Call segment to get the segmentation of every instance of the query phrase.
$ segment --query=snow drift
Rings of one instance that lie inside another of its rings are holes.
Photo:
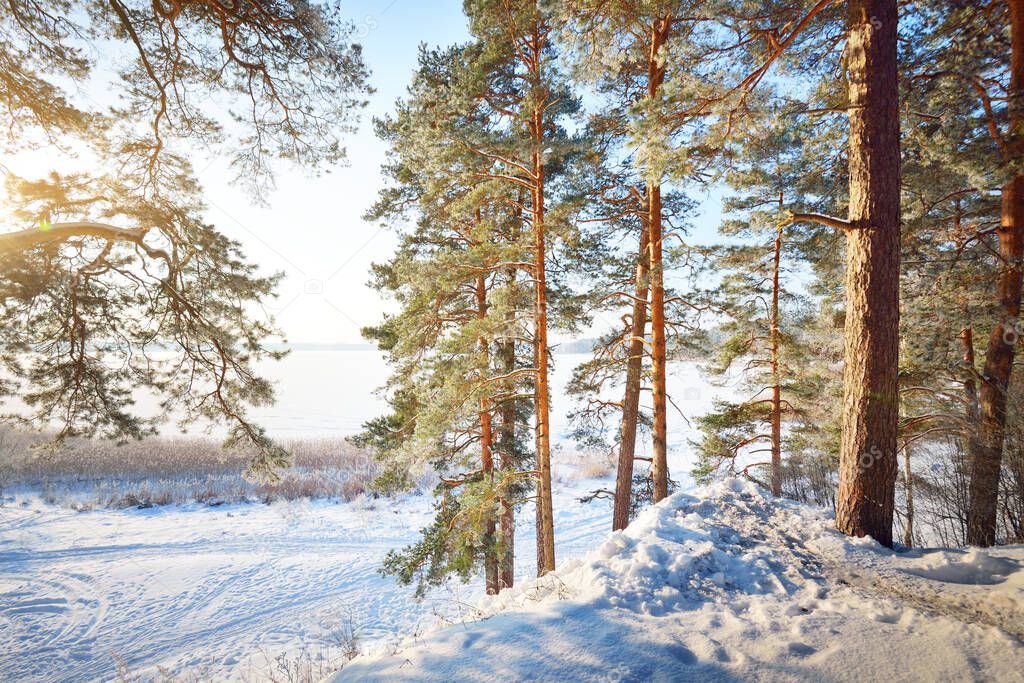
[[[627,530],[610,534],[598,548],[543,578],[525,583],[480,603],[477,620],[463,622],[354,660],[332,680],[354,680],[736,680],[1024,680],[1024,547],[963,551],[889,551],[868,540],[850,540],[833,531],[831,517],[821,510],[771,498],[750,483],[733,480],[687,493],[678,493],[640,515]]]

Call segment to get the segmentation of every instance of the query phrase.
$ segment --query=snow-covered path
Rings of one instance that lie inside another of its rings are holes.
[[[1009,624],[1024,623],[1024,546],[972,552],[928,551],[893,553],[867,540],[849,540],[835,532],[825,511],[769,498],[751,484],[735,480],[710,488],[676,494],[643,514],[624,532],[611,534],[584,558],[567,561],[553,574],[481,602],[482,620],[465,622],[407,642],[395,649],[353,660],[333,680],[499,681],[516,680],[631,681],[1024,681],[1024,646],[1018,638],[988,624],[1004,618]],[[849,584],[847,576],[909,577],[898,591]],[[928,591],[958,595],[930,609]]]
[[[321,502],[176,507],[78,512],[40,504],[0,507],[0,669],[5,680],[80,681],[113,678],[120,660],[133,675],[152,676],[163,670],[218,680],[265,680],[278,655],[341,658],[347,628],[354,628],[361,646],[425,630],[440,618],[459,619],[481,598],[481,585],[456,583],[431,593],[422,604],[413,600],[413,591],[377,573],[385,553],[414,541],[431,516],[429,496],[409,496],[393,500],[366,499],[347,504]],[[583,505],[575,500],[592,482],[562,488],[559,494],[559,552],[564,558],[583,554],[606,533],[610,517],[606,500]],[[519,518],[517,576],[532,575],[532,512],[525,508]]]
[[[431,606],[410,609],[408,597],[376,572],[385,551],[408,541],[426,519],[422,500],[411,499],[384,513],[356,506],[326,504],[199,506],[80,513],[51,509],[0,509],[0,669],[14,680],[91,680],[111,676],[116,658],[123,658],[134,672],[160,665],[175,671],[194,668],[199,674],[223,675],[241,665],[259,667],[265,663],[244,661],[263,648],[271,657],[303,641],[309,645],[332,638],[331,629],[350,617],[367,640],[412,628]]]

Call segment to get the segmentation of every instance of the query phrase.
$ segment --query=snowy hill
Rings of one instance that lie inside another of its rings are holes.
[[[889,551],[868,540],[849,540],[833,530],[830,518],[821,510],[769,498],[753,485],[736,480],[672,497],[642,514],[625,532],[615,533],[582,559],[569,561],[556,572],[481,602],[478,620],[460,623],[352,662],[332,680],[695,680],[932,681],[959,680],[1022,681],[1024,673],[1024,547],[963,551]]]

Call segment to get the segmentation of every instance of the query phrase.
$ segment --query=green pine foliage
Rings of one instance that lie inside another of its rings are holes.
[[[391,464],[382,487],[408,485],[413,468],[432,461],[440,474],[438,521],[420,543],[388,561],[404,580],[440,581],[447,574],[466,576],[487,556],[494,498],[477,478],[477,449],[452,436],[479,433],[479,403],[500,397],[475,394],[471,378],[532,367],[529,319],[532,304],[526,269],[487,274],[485,318],[436,320],[438,313],[466,307],[473,277],[458,265],[529,262],[530,194],[515,182],[529,175],[531,103],[553,101],[544,163],[551,189],[548,266],[553,324],[574,330],[587,325],[599,334],[592,357],[572,372],[573,436],[584,448],[614,452],[618,444],[638,264],[646,221],[648,183],[664,185],[669,354],[675,360],[699,357],[707,373],[729,384],[736,396],[695,419],[698,481],[737,472],[767,485],[773,413],[772,388],[779,390],[782,494],[825,505],[835,504],[843,404],[844,230],[793,214],[847,215],[846,15],[840,5],[777,3],[602,2],[502,3],[480,0],[466,3],[473,41],[424,53],[409,96],[378,129],[396,152],[388,171],[395,183],[383,193],[374,218],[402,215],[408,231],[396,260],[375,269],[375,284],[395,295],[403,311],[366,333],[390,354],[396,371],[387,387],[394,414],[368,424],[362,439]],[[978,82],[995,92],[1005,89],[1009,44],[1005,16],[964,5],[930,2],[904,7],[901,21],[903,245],[900,451],[920,454],[904,476],[934,508],[967,497],[965,458],[977,419],[977,394],[988,332],[1001,316],[993,285],[1004,268],[997,256],[998,188],[1014,170],[993,149],[990,131],[1008,124],[1006,99],[978,99]],[[703,192],[725,188],[724,214],[715,243],[695,245],[682,241]],[[540,54],[551,83],[528,85],[529,28],[548,37]],[[529,441],[530,380],[515,385],[516,441]],[[450,239],[479,209],[488,247]],[[1018,517],[1012,492],[1002,495],[1002,525],[1011,534]],[[642,471],[634,483],[634,511],[650,485]],[[651,71],[650,40],[660,31],[665,40]],[[1008,456],[1006,479],[1022,478],[1014,457]],[[586,91],[586,108],[571,93],[576,83]],[[524,472],[531,468],[525,447],[516,461]],[[1009,412],[1008,435],[1016,432],[1016,405]],[[636,419],[642,432],[651,422],[643,409]],[[650,389],[646,355],[641,390]],[[940,467],[925,467],[924,458],[940,458]],[[648,88],[652,74],[658,78],[655,96]]]
[[[6,228],[0,239],[0,317],[3,329],[3,397],[20,396],[27,408],[6,417],[23,426],[57,430],[49,446],[57,447],[69,437],[101,435],[121,441],[144,437],[174,413],[183,416],[181,427],[200,419],[224,423],[229,435],[224,445],[253,452],[252,475],[273,480],[289,455],[246,416],[249,408],[273,402],[272,384],[254,372],[257,360],[278,357],[265,343],[277,334],[273,320],[253,314],[273,294],[280,276],[265,273],[245,258],[240,246],[203,220],[202,187],[185,153],[196,146],[222,151],[239,182],[260,202],[273,181],[274,165],[284,159],[314,170],[344,159],[341,137],[353,129],[368,86],[360,48],[349,41],[353,30],[334,7],[299,3],[149,3],[130,0],[90,3],[13,0],[0,8],[1,149],[12,157],[1,166],[10,210],[0,216]],[[40,178],[18,172],[17,153],[45,149],[52,171]],[[161,399],[159,415],[142,416],[133,408],[132,391],[149,390]],[[107,87],[116,99],[115,106],[100,106],[84,93]]]

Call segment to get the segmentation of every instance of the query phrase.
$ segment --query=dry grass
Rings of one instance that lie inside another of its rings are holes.
[[[572,484],[591,479],[602,479],[613,475],[616,467],[612,454],[608,452],[592,450],[582,451],[575,450],[570,452],[558,454],[560,462],[556,475],[559,481]]]
[[[119,446],[111,442],[95,440],[80,440],[70,443],[57,453],[41,453],[30,448],[34,439],[29,435],[3,429],[0,433],[0,495],[37,494],[45,501],[80,509],[95,507],[119,508],[196,502],[210,504],[247,501],[263,501],[327,498],[350,500],[363,493],[380,469],[369,454],[341,439],[302,439],[285,444],[294,455],[294,466],[281,472],[281,481],[272,484],[256,482],[243,477],[250,456],[244,452],[223,450],[214,439],[192,438],[154,438]]]

